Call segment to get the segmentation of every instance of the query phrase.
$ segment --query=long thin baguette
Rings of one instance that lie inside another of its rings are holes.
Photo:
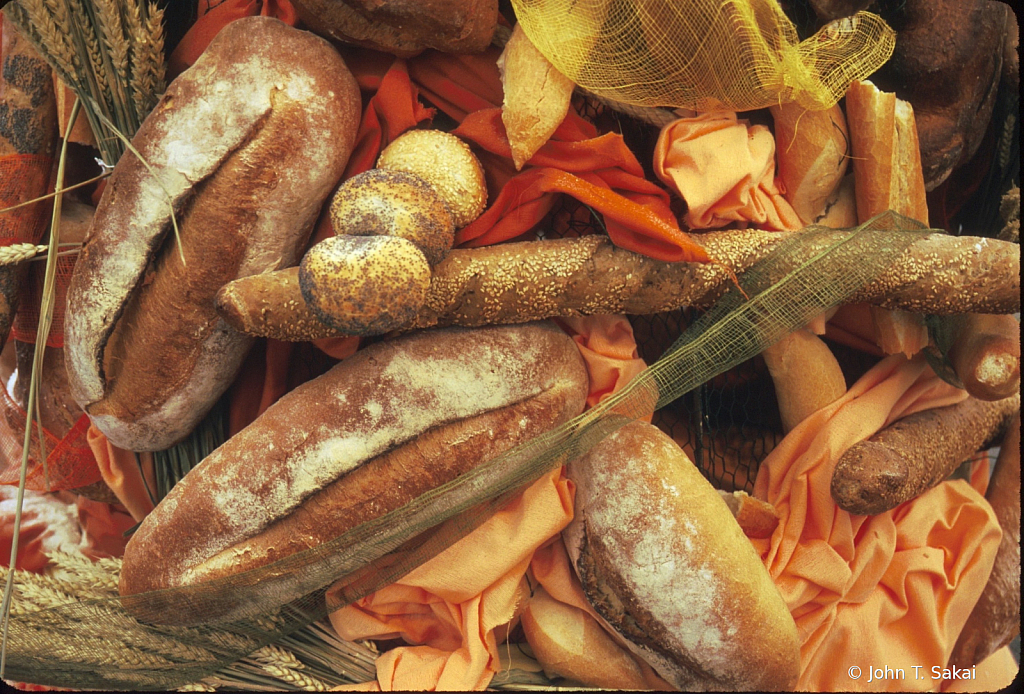
[[[1003,531],[1003,535],[989,580],[959,636],[949,660],[949,666],[970,667],[984,660],[995,651],[1009,643],[1020,631],[1021,572],[1020,559],[1021,502],[1020,491],[1020,417],[1019,413],[1003,441],[986,497],[991,504]]]
[[[525,322],[549,317],[611,313],[645,315],[687,306],[709,306],[732,284],[724,265],[742,273],[790,234],[752,230],[708,233],[702,236],[709,255],[721,264],[665,263],[616,247],[604,236],[507,244],[476,249],[455,249],[435,269],[425,306],[409,328],[455,325],[471,326]],[[1020,309],[1020,249],[1016,244],[985,239],[934,234],[914,244],[881,277],[850,298],[850,303],[869,302],[893,308],[942,314],[964,312],[1010,313]],[[342,335],[317,321],[301,299],[296,268],[229,282],[216,296],[217,309],[228,325],[245,334],[297,341]]]
[[[835,401],[846,393],[846,384],[841,368],[828,346],[819,338],[806,329],[799,329],[761,352],[774,382],[784,432],[788,433],[811,414]]]
[[[885,512],[935,486],[953,472],[958,466],[1003,429],[1020,408],[1020,393],[1014,397],[992,402],[970,398],[958,404],[917,413],[897,421],[868,439],[852,446],[838,461],[832,477],[831,494],[838,506],[855,515],[873,515]]]

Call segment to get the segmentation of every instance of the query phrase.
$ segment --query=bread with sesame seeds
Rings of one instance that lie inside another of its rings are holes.
[[[726,267],[740,273],[767,255],[791,234],[751,230],[703,233],[701,241],[716,264],[660,261],[617,247],[602,235],[451,250],[447,258],[433,269],[430,289],[422,309],[406,329],[453,325],[508,324],[552,317],[618,313],[645,315],[687,306],[708,307],[732,284]],[[1020,308],[1020,245],[1004,241],[933,234],[912,245],[878,278],[853,295],[848,303],[865,302],[890,308],[941,314],[969,312],[1012,313]],[[227,283],[216,297],[217,310],[229,325],[247,334],[285,340],[305,340],[344,335],[316,319],[302,299],[295,268]],[[836,231],[836,236],[822,238],[822,244],[832,244],[846,232]]]
[[[370,345],[321,376],[292,390],[189,472],[142,523],[127,545],[119,583],[122,596],[172,587],[190,586],[256,569],[324,543],[362,523],[384,515],[507,450],[565,422],[582,412],[589,386],[586,368],[572,338],[550,322],[517,326],[425,331]],[[172,595],[167,609],[153,602],[146,615],[182,625],[220,620],[272,609],[321,586],[300,586],[301,575],[268,567],[257,589],[247,590],[244,600],[186,600]]]
[[[793,618],[761,560],[724,501],[673,440],[652,425],[638,421],[622,427],[566,468],[576,487],[574,519],[563,532],[563,540],[588,600],[608,628],[623,636],[634,653],[645,660],[663,678],[677,689],[698,691],[793,690],[800,670],[800,643]]]
[[[323,39],[264,16],[239,19],[222,30],[194,65],[174,80],[132,141],[146,163],[129,153],[121,158],[107,184],[69,286],[65,352],[73,396],[113,444],[133,451],[164,449],[186,437],[233,381],[252,342],[218,318],[212,298],[230,280],[296,264],[322,205],[340,179],[354,143],[361,112],[359,89],[338,52]],[[180,244],[170,222],[172,204],[180,230]]]
[[[315,317],[326,325],[346,334],[363,336],[383,334],[407,324],[414,318],[424,302],[430,283],[430,267],[423,252],[411,241],[397,236],[336,236],[323,240],[308,251],[300,262],[298,278],[303,298]]]

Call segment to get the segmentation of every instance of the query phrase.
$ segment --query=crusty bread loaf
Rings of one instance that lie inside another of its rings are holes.
[[[805,225],[817,222],[830,204],[835,201],[837,191],[845,175],[849,157],[849,138],[844,114],[838,104],[827,110],[809,111],[795,102],[770,107],[774,122],[779,177],[785,189],[784,196]]]
[[[339,41],[407,57],[429,48],[451,53],[475,53],[484,50],[490,44],[498,19],[498,0],[292,0],[304,24],[317,33]]]
[[[717,491],[704,479],[676,443],[652,425],[637,421],[621,428],[568,467],[568,475],[577,485],[575,518],[562,534],[586,596],[599,615],[632,644],[633,650],[673,686],[686,690],[786,690],[794,688],[799,673],[800,655],[796,625],[760,559]]]
[[[949,350],[949,360],[966,390],[974,397],[986,400],[996,400],[1011,396],[1020,389],[1020,321],[1012,315],[972,314],[963,315],[957,322],[957,336]]]
[[[858,216],[861,224],[880,213],[890,209],[928,225],[928,213],[920,149],[913,109],[909,103],[896,98],[896,94],[882,91],[869,81],[856,80],[850,86],[846,95],[847,120],[854,162],[853,166],[856,179],[856,195]]]
[[[956,404],[915,413],[894,422],[866,440],[853,445],[838,460],[831,480],[831,495],[839,507],[855,515],[871,515],[883,513],[917,496],[945,479],[975,452],[993,443],[1020,409],[1020,393],[997,401],[983,401],[972,397]]]
[[[784,433],[788,433],[811,414],[835,401],[846,393],[846,382],[838,362],[827,345],[819,338],[806,329],[800,329],[788,335],[764,350],[762,354],[774,383]]]
[[[997,650],[1010,642],[1020,632],[1021,580],[1020,547],[1021,513],[1020,478],[1020,414],[1011,424],[1002,444],[986,497],[991,504],[1003,533],[989,580],[960,634],[949,659],[949,666],[967,668],[980,663]]]
[[[217,36],[195,65],[173,82],[133,141],[156,175],[130,154],[122,157],[103,194],[89,239],[83,248],[70,286],[67,331],[68,364],[74,396],[114,444],[132,450],[161,450],[186,436],[233,380],[251,342],[219,320],[212,301],[217,289],[230,280],[295,264],[323,202],[342,175],[359,124],[360,102],[358,87],[339,55],[325,40],[271,18],[253,17],[234,21]],[[173,202],[180,227],[180,246],[171,232],[168,202]]]
[[[383,515],[505,451],[577,415],[583,408],[588,388],[586,370],[573,340],[551,323],[472,330],[452,329],[417,333],[367,347],[318,378],[290,392],[191,471],[144,521],[127,546],[120,582],[121,595],[194,584],[260,567],[323,543],[361,523]],[[261,578],[261,587],[277,604],[261,604],[260,598],[246,594],[246,604],[196,604],[159,617],[180,624],[230,618],[245,610],[274,607],[302,595],[297,576],[287,575]]]
[[[571,80],[558,71],[534,45],[518,23],[514,29],[497,64],[501,73],[504,96],[502,116],[515,167],[518,171],[547,141],[566,117],[575,85]]]

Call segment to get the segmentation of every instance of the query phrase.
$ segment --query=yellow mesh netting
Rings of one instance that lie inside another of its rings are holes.
[[[634,105],[683,107],[703,111],[721,109],[744,111],[794,101],[811,110],[827,109],[839,100],[852,80],[867,77],[886,62],[894,50],[895,33],[879,16],[865,12],[833,22],[801,43],[794,26],[774,0],[511,0],[519,22],[532,42],[560,71],[581,86],[601,96]]]

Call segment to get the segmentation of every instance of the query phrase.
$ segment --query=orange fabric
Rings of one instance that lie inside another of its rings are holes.
[[[686,224],[693,229],[718,228],[737,222],[771,230],[799,230],[804,226],[791,206],[782,195],[781,182],[775,179],[775,141],[768,127],[759,125],[751,126],[744,120],[738,120],[735,113],[722,111],[707,113],[675,121],[662,128],[654,154],[654,167],[656,175],[685,200],[689,209],[685,218]]]
[[[414,646],[391,649],[377,660],[377,682],[382,690],[416,689],[469,690],[485,688],[499,668],[499,652],[495,632],[511,623],[530,589],[525,577],[538,549],[547,544],[572,519],[572,484],[559,469],[547,474],[473,532],[397,582],[330,615],[331,621],[341,637],[351,639],[401,637]],[[594,402],[626,383],[624,375],[637,367],[636,346],[629,324],[623,316],[606,316],[572,320],[572,326],[590,373],[596,376],[589,389]],[[551,554],[544,554],[541,575],[553,574]],[[565,593],[555,580],[551,583],[557,600]]]
[[[363,77],[359,80],[361,88],[365,85],[375,87],[375,94],[369,99],[363,114],[355,144],[344,175],[344,180],[373,168],[381,151],[398,136],[423,121],[431,119],[435,113],[434,109],[424,107],[417,98],[418,92],[410,81],[405,60],[395,60],[392,66],[376,85],[365,77],[367,66],[373,75],[374,65],[366,66],[349,60],[351,70]]]
[[[492,206],[477,219],[456,233],[456,244],[462,246],[483,246],[513,239],[536,225],[550,210],[556,201],[552,193],[566,193],[601,213],[609,236],[616,245],[660,260],[706,262],[708,258],[705,251],[680,230],[670,209],[667,193],[645,179],[641,167],[620,136],[612,133],[599,136],[590,124],[571,112],[552,137],[528,162],[529,168],[506,183]],[[471,113],[453,133],[489,152],[511,160],[511,151],[501,118],[501,109],[494,108]]]
[[[929,678],[866,682],[867,676],[855,681],[847,675],[850,666],[887,666],[913,672],[913,665],[944,664],[991,571],[1001,532],[990,506],[976,490],[962,480],[945,482],[889,512],[875,516],[853,516],[835,506],[830,493],[831,473],[842,452],[895,420],[921,410],[953,404],[964,399],[967,394],[939,380],[920,358],[909,361],[900,354],[883,360],[860,379],[843,397],[804,420],[775,448],[759,469],[753,495],[775,505],[781,523],[771,538],[753,541],[796,621],[801,639],[801,671],[799,690],[901,689],[924,690],[935,687]]]
[[[102,479],[85,437],[89,419],[83,415],[63,438],[59,438],[44,428],[42,434],[46,451],[45,468],[41,457],[38,431],[34,428],[30,439],[28,467],[26,473],[26,489],[37,491],[56,491],[76,488],[94,483]],[[0,485],[19,485],[27,413],[11,397],[4,387],[0,386],[0,444]]]
[[[198,19],[192,26],[172,52],[168,62],[168,80],[173,79],[195,62],[219,31],[230,22],[243,17],[259,15],[274,17],[294,27],[298,20],[297,13],[289,0],[225,0],[216,5],[212,5],[212,0],[205,0],[200,3]]]
[[[88,442],[97,462],[103,480],[115,494],[136,521],[140,521],[153,510],[154,506],[146,490],[147,482],[150,489],[155,489],[155,480],[153,473],[152,453],[139,453],[137,462],[135,453],[114,446],[94,425],[88,428]]]

